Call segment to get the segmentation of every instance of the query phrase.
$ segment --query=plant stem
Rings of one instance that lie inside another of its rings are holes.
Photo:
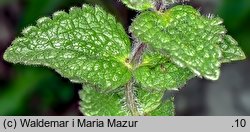
[[[127,84],[125,87],[126,102],[127,106],[130,111],[133,117],[134,116],[139,116],[140,114],[137,108],[137,104],[135,95],[134,94],[133,83],[134,85],[134,79],[131,79]]]
[[[133,116],[139,116],[140,114],[139,110],[138,109],[138,104],[136,100],[136,97],[134,91],[134,80],[133,78],[126,84],[125,89],[126,103],[128,108],[132,115]],[[133,47],[133,51],[131,55],[130,60],[129,62],[133,65],[134,69],[141,63],[142,57],[142,56],[144,52],[147,47],[147,45],[140,43],[135,42]]]
[[[156,0],[155,3],[155,7],[156,11],[162,11],[164,7],[164,3],[163,0]]]
[[[147,47],[147,45],[146,45],[142,43],[138,45],[135,45],[133,54],[132,55],[132,59],[131,57],[130,63],[132,63],[133,64],[135,68],[141,63],[142,56],[144,52]]]

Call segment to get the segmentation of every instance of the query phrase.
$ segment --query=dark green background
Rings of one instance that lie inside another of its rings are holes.
[[[79,98],[78,93],[82,85],[71,83],[49,68],[41,67],[33,67],[9,64],[2,59],[4,51],[15,37],[20,35],[22,29],[30,25],[34,25],[37,19],[44,16],[50,16],[54,11],[63,10],[67,11],[72,6],[80,6],[85,3],[96,4],[101,6],[116,17],[124,26],[127,29],[132,19],[136,16],[137,12],[128,9],[116,0],[0,0],[0,115],[81,115],[78,109]],[[250,69],[249,58],[247,60],[230,64],[226,64],[222,66],[222,75],[220,81],[214,82],[198,79],[192,79],[186,87],[179,92],[174,94],[176,97],[176,115],[250,115]],[[188,3],[201,10],[204,15],[211,13],[221,17],[225,20],[224,24],[228,30],[228,33],[234,37],[248,56],[250,55],[250,0],[196,0]]]

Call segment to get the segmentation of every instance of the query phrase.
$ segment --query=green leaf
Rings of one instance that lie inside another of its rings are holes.
[[[137,88],[136,92],[137,98],[138,103],[141,110],[142,112],[143,110],[143,115],[147,115],[147,113],[151,111],[156,109],[162,102],[162,98],[164,94],[165,93],[161,91],[147,90],[143,88]]]
[[[141,11],[146,10],[152,8],[154,8],[154,0],[121,0],[126,6],[132,9]]]
[[[46,17],[42,18],[37,21],[37,26],[30,26],[23,30],[23,36],[13,41],[12,46],[8,48],[4,55],[4,59],[10,62],[31,65],[44,65],[53,68],[63,76],[68,78],[73,81],[84,83],[93,83],[105,89],[116,88],[126,83],[131,78],[131,74],[129,70],[129,65],[125,62],[129,55],[130,49],[130,41],[121,24],[117,23],[114,17],[107,13],[102,9],[98,7],[92,7],[84,4],[83,8],[71,8],[69,14],[62,11],[59,11],[53,14],[53,19]]]
[[[246,59],[246,57],[244,53],[240,47],[238,45],[237,41],[233,39],[230,35],[226,35],[224,39],[224,41],[220,46],[222,50],[223,58],[222,57],[222,62],[225,63],[233,61],[242,60]]]
[[[198,76],[202,76],[208,79],[215,80],[219,78],[220,72],[219,68],[221,64],[220,59],[222,55],[219,45],[222,41],[224,35],[226,31],[224,26],[219,25],[223,22],[218,18],[208,18],[201,16],[199,12],[190,6],[180,5],[172,8],[163,13],[157,12],[152,12],[148,11],[141,14],[136,18],[130,28],[130,32],[131,32],[144,43],[149,45],[156,49],[160,50],[164,50],[165,54],[169,55],[172,62],[182,67],[187,67]]]
[[[97,88],[87,85],[79,92],[81,100],[80,105],[80,109],[83,114],[89,116],[129,116],[131,115],[129,111],[128,111],[123,98],[124,94],[122,93],[101,93]],[[161,101],[164,93],[163,92],[155,91],[149,91],[141,88],[137,88],[136,93],[137,98],[137,102],[139,106],[139,110],[142,112],[141,115],[148,116],[158,116],[163,115],[165,116],[170,115],[174,115],[174,108],[173,99],[165,101]]]
[[[175,99],[170,99],[172,100],[167,100],[163,102],[162,103],[159,107],[147,114],[150,116],[174,116],[175,114],[175,109],[173,100]]]
[[[182,86],[190,79],[193,77],[193,74],[189,69],[185,68],[178,67],[178,66],[172,63],[168,62],[169,63],[164,63],[151,68],[152,67],[144,66],[143,66],[137,69],[134,74],[136,81],[140,83],[142,86],[142,87],[154,89],[161,91],[163,91],[167,89],[170,90],[176,90]]]
[[[80,106],[81,107],[80,109],[82,113],[88,116],[122,116],[129,115],[129,114],[126,109],[123,105],[122,97],[115,93],[102,93],[93,87],[87,86],[86,85],[83,89],[79,94],[81,99]]]
[[[145,53],[143,54],[143,58],[142,63],[141,63],[139,68],[137,68],[134,72],[134,74],[136,81],[140,83],[143,88],[148,88],[152,90],[152,89],[160,91],[164,91],[167,89],[172,90],[176,90],[184,85],[187,81],[193,77],[194,77],[194,74],[187,68],[182,68],[174,64],[169,61],[169,56],[164,56],[161,52],[157,51],[155,51],[149,47]]]
[[[142,61],[143,60],[141,64],[140,65],[140,66],[144,66],[155,67],[157,65],[168,62],[169,60],[168,58],[170,57],[165,56],[159,52],[157,51],[151,50],[153,49],[148,48],[144,53],[142,57]]]

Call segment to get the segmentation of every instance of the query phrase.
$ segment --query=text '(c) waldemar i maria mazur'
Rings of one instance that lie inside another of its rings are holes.
[[[21,128],[22,127],[137,127],[139,121],[133,121],[123,120],[111,119],[103,120],[97,119],[93,120],[81,119],[72,119],[72,121],[47,121],[43,119],[40,120],[38,119],[33,120],[29,119],[20,119]]]

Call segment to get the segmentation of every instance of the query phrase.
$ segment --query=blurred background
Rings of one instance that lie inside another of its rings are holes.
[[[40,67],[34,67],[9,64],[3,60],[2,55],[13,39],[17,36],[19,36],[22,29],[30,25],[34,25],[37,19],[44,16],[49,16],[54,12],[60,10],[68,11],[71,6],[80,6],[84,3],[101,6],[107,11],[114,15],[126,28],[130,25],[132,19],[136,16],[137,12],[128,9],[116,0],[0,0],[0,115],[78,115],[82,115],[78,109],[78,105],[79,99],[78,92],[81,88],[81,85],[72,83],[67,79],[62,78],[59,74],[48,68]],[[233,36],[248,56],[247,60],[222,65],[222,73],[220,79],[214,82],[196,78],[188,82],[188,85],[182,88],[180,92],[174,94],[176,98],[175,102],[176,108],[176,115],[186,116],[197,115],[246,115],[250,116],[250,61],[249,57],[250,53],[250,0],[192,0],[188,3],[199,9],[205,15],[211,13],[223,18],[224,22],[229,34]]]

